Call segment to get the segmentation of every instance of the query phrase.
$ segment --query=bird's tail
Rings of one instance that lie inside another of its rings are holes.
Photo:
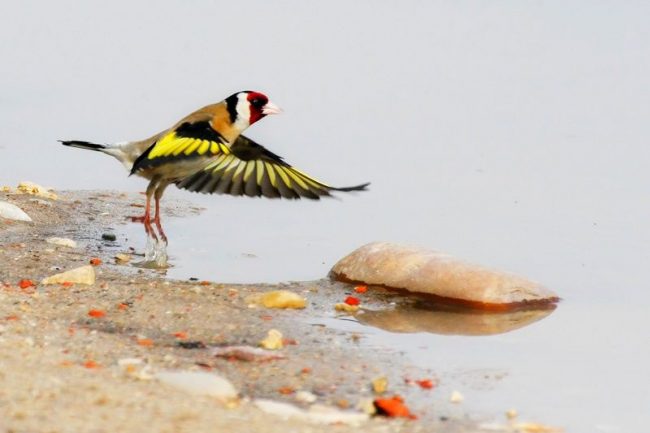
[[[134,158],[133,152],[130,152],[129,143],[101,144],[93,143],[85,141],[72,140],[68,141],[64,140],[59,140],[59,142],[66,146],[92,150],[101,152],[112,156],[119,160],[124,165],[126,169],[130,171],[133,164]]]
[[[105,145],[87,142],[85,141],[72,140],[68,141],[64,140],[59,140],[60,143],[67,146],[99,151],[102,151],[108,147]]]
[[[365,191],[370,184],[370,182],[369,182],[358,185],[347,187],[328,187],[331,189],[337,191],[345,192],[360,191]]]

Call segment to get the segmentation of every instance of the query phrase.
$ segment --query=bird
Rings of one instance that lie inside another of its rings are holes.
[[[158,235],[167,246],[168,240],[161,223],[160,202],[166,188],[173,183],[180,189],[208,194],[226,194],[238,196],[297,199],[304,198],[317,200],[334,192],[365,191],[370,183],[346,187],[334,187],[317,180],[289,164],[280,156],[242,134],[248,127],[269,115],[280,114],[283,110],[271,102],[265,94],[257,91],[245,90],[233,94],[221,101],[201,108],[186,116],[170,127],[144,140],[103,144],[77,140],[59,140],[62,145],[102,152],[112,156],[121,162],[131,175],[141,176],[148,180],[144,215],[129,218],[134,222],[141,222],[148,236],[158,242]],[[152,226],[151,203],[153,199],[155,210]]]

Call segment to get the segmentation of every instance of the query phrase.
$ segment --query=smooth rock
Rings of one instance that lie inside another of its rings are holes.
[[[237,391],[232,383],[226,379],[213,373],[184,371],[164,371],[156,374],[156,378],[162,382],[169,385],[189,393],[199,395],[204,395],[214,397],[223,402],[228,402],[237,399],[238,395]]]
[[[88,265],[80,267],[65,272],[53,275],[42,280],[41,284],[45,285],[62,283],[67,282],[79,284],[91,285],[95,283],[95,271],[93,265]]]
[[[478,308],[507,308],[530,304],[546,304],[559,301],[558,295],[540,284],[509,273],[490,269],[477,265],[468,263],[443,253],[425,249],[384,242],[375,242],[361,247],[339,261],[332,269],[331,274],[338,279],[348,281],[355,281],[433,295],[450,300],[460,301],[467,306]]]
[[[255,399],[254,404],[263,412],[275,415],[285,419],[295,419],[317,424],[337,424],[358,425],[368,420],[369,416],[367,413],[344,411],[332,407],[316,404],[311,406],[307,411],[291,404],[265,399]]]
[[[19,221],[25,221],[30,222],[33,220],[24,211],[17,206],[13,204],[4,201],[0,201],[0,217],[7,219]]]
[[[77,244],[74,240],[67,238],[51,237],[46,240],[46,242],[51,244],[72,248],[76,248]]]

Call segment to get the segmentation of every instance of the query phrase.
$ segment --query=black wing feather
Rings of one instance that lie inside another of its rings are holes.
[[[329,186],[312,178],[296,169],[286,162],[279,156],[247,137],[240,135],[230,149],[232,155],[228,158],[236,158],[227,163],[219,164],[225,160],[217,159],[205,168],[201,172],[180,180],[176,184],[179,188],[210,193],[229,194],[233,195],[262,196],[269,198],[280,198],[293,199],[306,198],[317,200],[322,196],[331,196],[330,191],[360,191],[365,190],[369,183],[348,187],[337,188]]]

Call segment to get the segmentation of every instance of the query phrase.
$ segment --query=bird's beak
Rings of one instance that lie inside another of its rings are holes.
[[[262,113],[265,115],[279,114],[283,112],[281,108],[274,104],[269,101],[262,109]]]

